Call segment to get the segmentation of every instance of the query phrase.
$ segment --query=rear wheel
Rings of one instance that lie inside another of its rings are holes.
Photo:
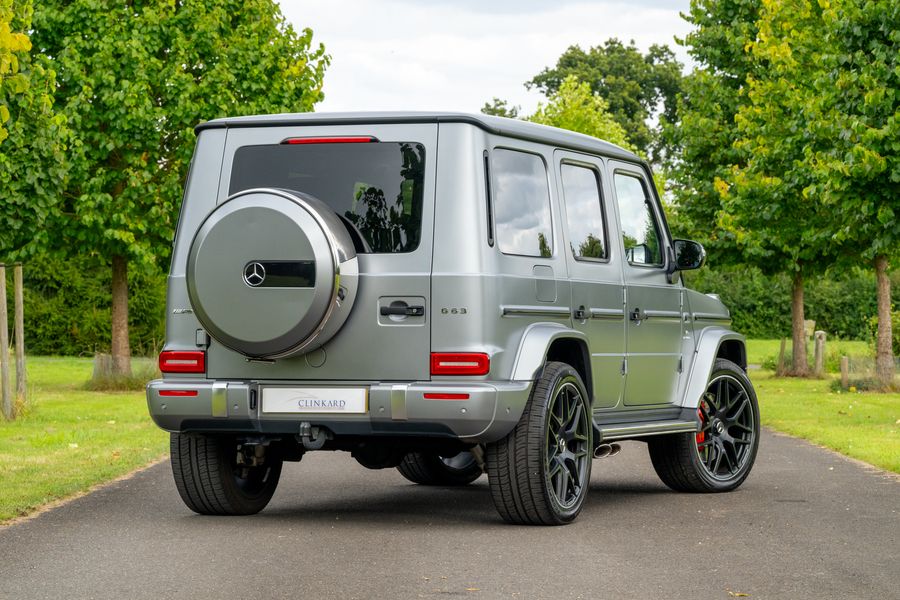
[[[668,487],[680,492],[719,492],[730,491],[740,486],[749,474],[755,461],[759,442],[759,409],[754,389],[745,372],[732,362],[724,359],[718,359],[698,409],[701,428],[700,432],[662,436],[650,439],[648,443],[651,460],[658,475]]]
[[[567,364],[548,361],[532,391],[531,397],[519,422],[506,438],[487,446],[486,461],[492,497],[496,508],[505,521],[519,524],[558,525],[570,522],[576,518],[582,507],[588,491],[591,466],[592,434],[591,412],[586,389],[577,371]]]
[[[244,455],[235,437],[172,433],[170,439],[170,452],[174,478],[179,494],[186,505],[196,513],[210,515],[245,515],[257,513],[268,504],[278,484],[283,463],[270,446],[261,458],[255,457],[238,460]],[[250,462],[256,462],[258,466],[251,466]]]
[[[405,478],[414,483],[425,485],[448,486],[457,486],[466,485],[477,479],[483,472],[472,453],[467,451],[462,451],[455,455],[446,457],[432,453],[416,452],[408,453],[403,459],[397,469]]]

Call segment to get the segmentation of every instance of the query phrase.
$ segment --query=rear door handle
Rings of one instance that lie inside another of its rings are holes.
[[[647,318],[646,314],[643,310],[639,308],[634,308],[629,314],[629,320],[633,322],[638,323]]]
[[[425,310],[425,306],[416,305],[411,306],[382,306],[379,313],[383,316],[424,316]]]

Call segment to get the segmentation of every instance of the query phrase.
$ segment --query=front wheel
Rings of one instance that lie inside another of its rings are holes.
[[[261,459],[257,458],[238,461],[244,454],[238,441],[230,436],[172,433],[170,439],[170,453],[174,479],[179,493],[185,504],[196,513],[207,515],[245,515],[258,513],[268,504],[278,484],[283,463],[274,448],[268,446]]]
[[[661,480],[673,490],[683,492],[721,492],[730,491],[740,486],[750,473],[757,454],[760,434],[760,419],[756,394],[746,373],[730,360],[717,359],[707,389],[701,399],[698,412],[701,427],[699,432],[662,436],[648,440],[650,456],[654,467]]]
[[[587,391],[577,371],[568,364],[548,361],[534,387],[524,412],[515,428],[503,439],[487,447],[486,462],[492,496],[496,508],[505,521],[518,524],[559,525],[573,521],[581,510],[588,491],[591,467],[592,435],[591,411]]]

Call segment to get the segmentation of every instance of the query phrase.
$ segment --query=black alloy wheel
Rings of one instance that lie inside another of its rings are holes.
[[[590,435],[591,424],[588,412],[584,409],[585,403],[580,390],[572,381],[565,381],[557,390],[550,406],[546,440],[547,458],[545,467],[555,499],[563,509],[569,509],[579,500],[589,475],[588,466],[591,460]]]
[[[699,411],[701,423],[701,431],[696,434],[695,441],[699,459],[710,476],[718,480],[727,481],[736,476],[745,466],[751,455],[757,433],[754,427],[755,419],[751,399],[743,384],[730,374],[722,374],[712,380],[701,400]]]
[[[700,400],[697,414],[700,426],[698,432],[656,436],[648,439],[648,447],[654,468],[662,481],[673,490],[683,492],[724,492],[734,490],[742,484],[752,469],[758,450],[760,438],[760,419],[757,399],[752,384],[743,369],[729,360],[716,359],[706,390]]]
[[[509,523],[539,525],[560,525],[572,522],[582,509],[588,492],[591,468],[593,430],[589,395],[578,371],[568,364],[557,362],[547,362],[533,387],[529,400],[517,425],[506,437],[486,447],[486,464],[493,501],[502,518]]]

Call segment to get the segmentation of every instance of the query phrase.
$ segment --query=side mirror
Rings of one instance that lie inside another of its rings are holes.
[[[680,239],[673,240],[674,258],[674,268],[679,271],[693,270],[698,269],[704,265],[706,260],[706,254],[705,250],[701,244],[695,241]]]

